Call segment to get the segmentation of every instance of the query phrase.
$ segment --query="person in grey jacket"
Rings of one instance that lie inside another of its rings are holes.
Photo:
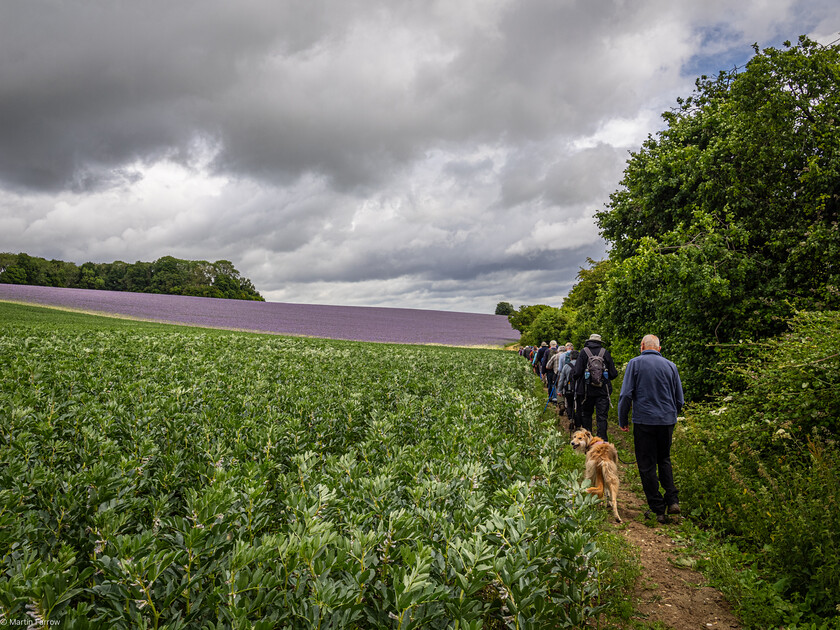
[[[575,365],[579,355],[577,351],[571,350],[567,352],[569,359],[563,367],[558,377],[558,390],[564,395],[567,416],[569,420],[569,430],[574,431],[581,427],[575,409],[575,387],[573,377]]]
[[[670,456],[673,434],[677,421],[677,415],[684,405],[684,397],[679,373],[675,364],[661,356],[659,339],[653,335],[646,335],[641,342],[641,354],[628,361],[619,397],[618,410],[619,427],[625,431],[629,429],[628,418],[631,407],[636,461],[646,499],[651,512],[647,516],[655,516],[658,522],[663,523],[669,519],[666,514],[679,514],[678,490],[675,486]],[[660,492],[660,483],[665,492],[663,496]]]

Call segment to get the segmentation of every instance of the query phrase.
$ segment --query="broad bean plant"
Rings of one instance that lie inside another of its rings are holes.
[[[357,343],[231,333],[96,327],[75,329],[0,323],[0,621],[78,628],[523,628],[580,626],[600,610],[599,552],[593,534],[603,515],[581,490],[578,471],[565,471],[558,455],[565,441],[541,414],[543,401],[533,397],[534,377],[515,352]]]

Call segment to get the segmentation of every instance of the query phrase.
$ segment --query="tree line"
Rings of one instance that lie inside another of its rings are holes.
[[[167,294],[264,301],[250,280],[242,276],[230,261],[220,260],[215,262],[184,260],[166,256],[151,262],[128,263],[121,261],[102,263],[86,262],[79,267],[75,263],[56,260],[48,260],[23,253],[0,253],[0,283]]]
[[[663,115],[667,128],[648,140],[629,158],[621,183],[596,219],[610,256],[580,269],[578,281],[560,307],[524,305],[509,315],[512,324],[529,343],[556,337],[580,342],[594,331],[611,340],[613,356],[630,358],[644,333],[658,334],[667,346],[668,356],[682,367],[686,387],[693,400],[714,393],[719,384],[712,368],[733,356],[730,346],[744,340],[758,341],[782,333],[798,311],[840,310],[840,124],[840,52],[837,45],[823,46],[803,37],[798,44],[758,51],[744,68],[697,79],[695,92]]]
[[[746,67],[698,79],[694,92],[662,115],[668,126],[630,155],[620,184],[596,219],[609,256],[581,267],[576,284],[560,306],[499,304],[498,309],[521,334],[522,344],[572,341],[578,349],[590,333],[600,333],[619,364],[636,355],[643,334],[656,334],[662,340],[662,354],[678,364],[689,404],[678,424],[673,457],[683,502],[692,506],[692,516],[738,546],[747,567],[716,560],[712,573],[750,627],[791,627],[836,628],[840,622],[840,510],[832,508],[840,502],[840,219],[840,50],[836,43],[824,46],[803,37],[797,43],[756,51]]]

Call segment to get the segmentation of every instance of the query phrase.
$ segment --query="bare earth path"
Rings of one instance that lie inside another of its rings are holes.
[[[634,464],[619,464],[622,481],[618,503],[623,523],[613,525],[638,551],[642,574],[636,584],[635,599],[637,608],[647,622],[658,621],[675,630],[695,630],[701,628],[726,629],[742,627],[719,592],[708,585],[703,575],[689,568],[679,566],[679,556],[675,554],[683,543],[672,538],[676,525],[669,524],[652,527],[645,524],[643,516],[647,506],[643,496],[635,493],[629,478],[639,479]],[[624,460],[632,461],[632,438],[611,425],[610,439],[620,448]]]
[[[634,464],[619,463],[621,482],[618,501],[619,513],[624,523],[615,523],[610,516],[607,522],[629,542],[637,552],[642,573],[636,584],[633,598],[638,614],[638,620],[651,626],[657,622],[672,630],[725,629],[738,629],[742,627],[720,592],[709,586],[703,574],[681,564],[679,549],[685,545],[675,537],[678,516],[669,524],[651,526],[645,523],[644,516],[647,506],[638,481],[638,473]],[[609,439],[616,444],[622,459],[634,462],[632,437],[611,424]],[[567,419],[563,416],[558,419],[560,427],[567,428]]]

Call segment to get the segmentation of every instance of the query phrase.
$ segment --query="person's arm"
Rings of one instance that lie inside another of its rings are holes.
[[[579,355],[574,367],[574,379],[579,380],[585,372],[585,367],[588,360],[587,354],[582,350]]]
[[[607,359],[606,364],[609,378],[611,381],[617,378],[618,372],[611,354],[608,351],[606,354]]]
[[[558,387],[560,387],[562,392],[564,391],[571,371],[572,366],[569,364],[564,364],[560,372],[558,379]]]
[[[678,415],[684,405],[684,395],[682,386],[681,381],[678,370],[675,365],[674,369],[675,377],[675,383],[676,389],[674,401],[675,401]]]
[[[634,361],[631,360],[627,366],[619,397],[618,408],[618,417],[620,430],[629,430],[629,415],[635,390],[635,368]]]

